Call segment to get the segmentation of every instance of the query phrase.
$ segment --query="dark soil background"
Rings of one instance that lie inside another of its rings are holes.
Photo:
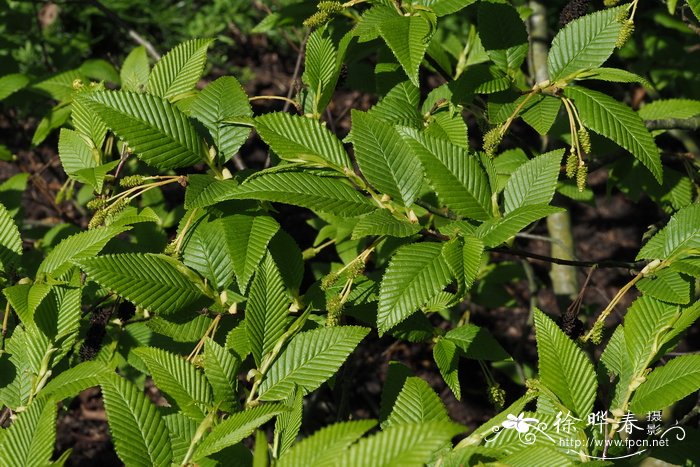
[[[461,369],[463,401],[457,401],[442,380],[432,359],[432,347],[427,344],[412,344],[373,334],[366,339],[343,368],[334,389],[325,386],[307,399],[304,428],[310,432],[335,421],[337,417],[374,418],[378,417],[381,394],[389,362],[398,361],[412,369],[416,375],[426,379],[441,397],[455,421],[474,428],[496,414],[486,395],[486,380],[477,362],[463,360]],[[595,194],[595,206],[572,203],[570,209],[578,259],[592,261],[606,259],[633,261],[641,239],[648,226],[664,218],[664,214],[651,202],[632,203],[620,193],[606,194],[607,173],[600,170],[590,175],[589,183]],[[0,161],[0,182],[21,171],[30,174],[30,184],[23,196],[25,222],[48,227],[64,221],[86,227],[88,219],[70,201],[55,205],[54,197],[66,179],[56,153],[57,135],[53,134],[41,146],[31,148],[30,140],[37,120],[19,121],[10,111],[0,117],[0,138],[18,157],[11,163]],[[121,464],[112,446],[99,389],[89,389],[59,411],[56,455],[72,447],[73,451],[67,465],[77,466],[100,465],[104,467]],[[519,280],[506,285],[507,292],[515,301],[515,306],[487,308],[469,303],[472,323],[488,328],[517,361],[536,363],[536,349],[532,326],[528,323],[531,294],[527,281]],[[244,86],[250,95],[288,95],[297,58],[295,54],[280,55],[263,36],[251,36],[235,58],[235,66],[250,69],[256,78]],[[622,269],[598,269],[593,274],[583,302],[590,315],[596,315],[631,277],[629,271]],[[365,94],[339,89],[326,117],[329,125],[341,133],[349,128],[349,108],[369,108],[374,100]],[[537,305],[556,319],[562,313],[551,290],[548,263],[529,259],[538,280]],[[281,223],[290,230],[303,249],[311,245],[314,233],[305,223],[305,214],[302,210],[280,207]],[[264,166],[267,156],[266,146],[254,136],[241,149],[242,161],[250,168],[258,169]],[[550,243],[541,240],[517,239],[515,247],[549,256]],[[502,374],[495,371],[496,379],[507,392],[507,403],[519,397],[524,389]],[[282,109],[278,102],[259,105],[255,101],[255,113]],[[686,340],[686,350],[697,349],[698,333],[697,326]],[[617,307],[618,314],[611,319],[619,321],[624,310],[635,297],[629,294]],[[494,253],[493,261],[522,261],[515,257]],[[537,225],[529,232],[534,235],[547,235],[545,225]],[[588,270],[579,269],[580,283],[584,282]],[[153,399],[163,401],[152,387]],[[32,239],[26,239],[26,248],[32,248]]]

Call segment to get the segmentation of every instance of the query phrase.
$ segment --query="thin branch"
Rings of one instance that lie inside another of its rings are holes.
[[[551,257],[513,248],[497,247],[493,247],[486,250],[519,257],[534,259],[565,266],[584,267],[609,268],[620,268],[636,270],[646,265],[648,261],[629,262],[614,260],[585,261],[573,260]]]
[[[457,215],[450,211],[445,209],[441,209],[434,206],[422,200],[416,200],[413,202],[417,205],[422,207],[433,214],[438,216],[452,220],[458,220],[459,218]]]
[[[680,119],[670,118],[666,119],[650,120],[644,122],[648,130],[661,130],[678,129],[695,131],[700,129],[700,117],[694,117],[696,118]]]

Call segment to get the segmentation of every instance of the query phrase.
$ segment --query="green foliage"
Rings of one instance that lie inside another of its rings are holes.
[[[548,38],[555,24],[528,8],[501,1],[423,0],[412,2],[276,2],[257,30],[292,41],[305,37],[295,86],[286,96],[250,96],[219,59],[208,77],[208,53],[221,59],[218,40],[188,38],[150,64],[151,48],[135,47],[117,70],[105,60],[69,61],[54,74],[39,73],[36,43],[0,79],[2,108],[41,102],[45,112],[31,139],[34,144],[55,144],[50,132],[57,129],[58,158],[67,178],[55,201],[65,222],[51,228],[23,218],[21,199],[29,177],[20,174],[0,184],[0,308],[4,322],[0,350],[0,465],[45,465],[53,462],[58,408],[87,388],[100,386],[116,453],[125,465],[478,465],[571,465],[586,460],[638,455],[630,446],[605,448],[597,441],[620,441],[624,416],[673,408],[675,417],[687,419],[687,398],[700,388],[700,364],[696,354],[670,354],[700,316],[696,282],[700,275],[700,216],[693,135],[647,130],[648,120],[690,128],[700,112],[698,90],[682,91],[681,79],[694,65],[669,77],[668,71],[686,59],[649,68],[678,45],[670,32],[658,33],[645,26],[651,17],[676,35],[686,24],[639,2],[583,14]],[[563,260],[521,250],[523,239],[537,238],[528,226],[598,195],[600,179],[607,179],[609,192],[638,201],[645,196],[670,218],[647,231],[634,263],[600,260],[596,267],[623,265],[634,274],[601,312],[591,315],[585,293],[556,322],[535,306],[539,289],[550,285],[541,268],[504,260],[513,256],[584,266],[598,259]],[[500,413],[483,412],[486,422],[453,445],[454,437],[469,430],[453,422],[442,392],[398,361],[388,364],[380,406],[366,405],[370,419],[347,421],[362,373],[379,373],[385,355],[403,359],[404,354],[433,356],[421,362],[420,374],[438,374],[457,400],[488,397]],[[489,317],[515,306],[512,290],[529,289],[535,339],[528,324],[491,327]],[[214,16],[234,24],[227,10],[239,6],[220,0],[206,6],[190,27],[219,35]],[[603,411],[612,428],[601,434],[588,420]],[[9,143],[0,147],[2,164],[23,153]],[[49,40],[43,54],[48,66],[61,44]],[[0,15],[32,12],[12,1]],[[170,5],[158,2],[164,22],[175,21]],[[9,44],[18,45],[15,29],[1,29]],[[640,295],[624,310],[622,299],[631,289]],[[643,85],[649,95],[627,94],[635,82]],[[152,403],[144,389],[162,394],[161,403]],[[623,324],[605,322],[615,308]],[[363,96],[348,105],[340,96]],[[586,330],[580,338],[573,335],[580,323]],[[328,425],[309,434],[319,421]]]

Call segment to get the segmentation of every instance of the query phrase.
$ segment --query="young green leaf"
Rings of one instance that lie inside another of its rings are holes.
[[[27,86],[30,82],[29,77],[21,73],[12,73],[0,77],[0,102],[11,95]]]
[[[360,467],[391,466],[422,466],[427,464],[438,450],[448,443],[452,437],[466,429],[451,422],[439,421],[432,421],[427,423],[398,424],[386,430],[361,440],[342,453],[337,453],[337,457],[323,466]]]
[[[356,420],[337,423],[323,428],[294,445],[287,453],[281,457],[276,465],[280,467],[303,467],[323,465],[331,465],[338,455],[376,425],[376,420]]]
[[[86,273],[92,280],[137,305],[156,313],[173,313],[200,298],[202,293],[196,281],[191,277],[194,273],[172,258],[162,255],[133,253],[129,254],[107,255],[75,261]]]
[[[290,394],[295,385],[305,393],[313,391],[334,374],[357,345],[368,333],[370,329],[354,326],[340,326],[321,328],[301,333],[294,337],[290,343],[271,367],[260,387],[260,399],[264,401],[282,400]]]
[[[379,24],[379,32],[401,65],[408,77],[415,86],[419,86],[418,71],[435,29],[435,18],[428,19],[428,15],[418,15],[414,16],[400,16],[387,19]]]
[[[30,404],[0,437],[0,466],[5,467],[44,465],[48,464],[53,453],[56,435],[56,425],[57,407],[54,400],[41,397]]]
[[[81,392],[86,389],[100,385],[105,378],[109,378],[112,372],[103,362],[93,361],[85,361],[67,370],[62,372],[47,384],[42,391],[42,395],[53,398],[58,401],[76,396]]]
[[[195,227],[184,248],[182,259],[184,264],[198,272],[209,281],[219,291],[225,290],[232,282],[234,269],[232,260],[227,248],[226,233],[227,235],[226,224],[223,219],[217,219],[212,221],[202,220]]]
[[[481,1],[478,8],[478,24],[477,29],[483,46],[491,60],[502,70],[518,70],[527,55],[528,48],[527,37],[525,26],[516,9],[509,4],[489,1]]]
[[[246,310],[246,330],[256,364],[259,366],[263,357],[273,348],[286,329],[289,304],[287,296],[281,276],[272,258],[268,253],[257,270],[251,288]]]
[[[66,174],[72,175],[78,171],[87,168],[93,168],[99,166],[99,152],[94,152],[86,140],[86,138],[76,131],[64,128],[62,128],[59,135],[58,149],[60,160]]]
[[[645,294],[660,300],[676,304],[687,304],[691,302],[691,297],[694,281],[688,277],[668,268],[656,272],[653,277],[644,277],[636,283],[636,287]]]
[[[541,135],[546,135],[552,127],[559,113],[561,106],[561,99],[546,95],[542,95],[531,105],[525,107],[521,115],[523,120]]]
[[[188,177],[188,183],[185,195],[184,208],[188,210],[205,207],[215,204],[226,197],[230,193],[234,193],[238,186],[238,182],[232,179],[224,180],[220,180],[210,175],[200,174],[190,174]]]
[[[440,200],[456,213],[462,216],[478,220],[485,220],[491,217],[491,192],[486,175],[477,158],[469,154],[462,148],[453,144],[446,140],[432,137],[407,128],[401,128],[401,134],[408,143],[412,152],[416,154]]]
[[[134,354],[141,359],[148,369],[158,387],[175,401],[182,412],[197,421],[201,422],[212,403],[212,390],[205,377],[192,363],[179,356],[165,350],[154,347],[141,347],[133,350]]]
[[[137,92],[144,92],[148,84],[148,79],[150,72],[150,68],[145,47],[140,46],[133,49],[126,57],[120,71],[121,86],[123,90]]]
[[[638,115],[627,106],[602,93],[578,86],[567,86],[564,90],[564,94],[573,100],[583,122],[586,127],[610,139],[627,150],[636,158],[649,169],[659,183],[662,179],[662,170],[660,154],[653,138]]]
[[[597,384],[594,370],[590,361],[580,348],[563,333],[551,319],[538,309],[534,309],[534,314],[539,362],[540,381],[555,394],[567,408],[571,410],[576,417],[585,418],[587,414],[591,412],[595,398]]]
[[[615,68],[600,67],[598,68],[594,68],[583,73],[577,75],[577,80],[586,80],[588,79],[612,82],[633,83],[639,83],[648,88],[652,87],[650,83],[643,77],[626,70]]]
[[[506,215],[518,208],[525,206],[543,204],[549,204],[554,196],[564,150],[561,149],[537,156],[519,167],[514,171],[506,184],[504,191],[504,203]]]
[[[451,390],[457,400],[461,400],[461,385],[459,379],[459,354],[455,343],[447,339],[439,339],[433,349],[433,358],[445,382]]]
[[[256,130],[260,136],[280,158],[293,162],[301,162],[333,168],[340,171],[344,169],[352,170],[352,166],[340,140],[316,119],[279,112],[274,112],[255,118]]]
[[[274,417],[287,410],[283,404],[266,404],[244,411],[235,413],[214,427],[204,440],[200,443],[195,452],[193,458],[196,461],[237,443],[249,436],[253,431]]]
[[[639,116],[645,120],[668,119],[676,118],[681,119],[685,119],[694,117],[700,114],[700,101],[688,99],[663,99],[654,101],[644,105],[638,112]]]
[[[200,78],[206,61],[207,50],[213,39],[194,39],[178,45],[162,57],[153,68],[148,79],[148,88],[149,92],[168,100],[173,101],[183,94],[193,89]]]
[[[637,255],[637,259],[667,259],[677,255],[681,255],[685,252],[690,252],[700,247],[700,204],[695,203],[688,206],[680,210],[672,217],[664,228],[658,232],[645,244]]]
[[[7,271],[9,267],[17,264],[22,254],[22,242],[19,231],[12,217],[3,204],[0,203],[0,272]]]
[[[487,330],[472,324],[466,324],[451,330],[445,334],[444,338],[454,343],[461,351],[465,357],[480,360],[492,360],[496,361],[511,358],[508,354]]]
[[[409,237],[418,233],[421,229],[420,224],[408,222],[405,218],[401,219],[395,216],[386,209],[381,209],[360,217],[352,232],[351,239],[358,239],[369,236],[379,236],[383,235],[402,238],[403,237]]]
[[[438,421],[449,422],[450,420],[445,407],[439,397],[426,381],[417,377],[411,377],[406,379],[403,387],[396,400],[391,413],[385,423],[382,424],[382,428],[385,429],[398,424],[406,424],[419,423],[431,421]]]
[[[478,238],[472,235],[465,236],[462,252],[462,260],[464,276],[464,284],[467,291],[470,289],[478,274],[481,264],[484,248],[483,242]]]
[[[303,395],[301,391],[296,391],[287,399],[286,404],[290,410],[279,415],[276,420],[275,427],[275,439],[279,440],[276,457],[282,456],[285,452],[291,448],[299,434],[302,423],[304,403],[303,399]]]
[[[539,204],[519,207],[510,212],[504,217],[490,220],[485,222],[477,228],[475,235],[482,240],[486,247],[493,247],[501,244],[505,242],[528,225],[542,218],[554,213],[562,211],[563,208]]]
[[[171,446],[167,428],[156,407],[138,388],[128,381],[116,375],[111,375],[102,381],[101,385],[108,422],[113,438],[116,451],[122,461],[128,466],[169,466],[172,458]]]
[[[219,152],[218,160],[221,165],[235,155],[246,140],[251,132],[250,128],[221,123],[225,119],[237,116],[252,117],[252,111],[248,97],[237,79],[228,75],[217,79],[202,90],[193,100],[189,110],[191,116],[203,123],[208,129]]]
[[[256,269],[264,257],[267,246],[280,227],[278,223],[272,217],[266,216],[232,215],[222,219],[227,248],[239,286],[240,290],[245,291]]]
[[[380,191],[387,194],[397,201],[401,201],[404,206],[410,206],[416,197],[421,186],[422,174],[416,169],[417,161],[404,141],[400,137],[395,128],[374,117],[370,113],[352,110],[353,140],[356,158],[361,171],[370,183]]]
[[[377,316],[377,325],[380,335],[398,324],[411,315],[443,289],[451,280],[450,270],[442,254],[442,245],[438,243],[414,243],[399,248],[392,258],[381,283]]]
[[[190,166],[200,161],[203,150],[202,142],[194,127],[183,113],[166,100],[150,94],[141,94],[125,91],[105,91],[86,94],[80,96],[89,108],[96,113],[113,132],[126,141],[134,153],[146,163],[161,170]]]
[[[550,81],[567,78],[579,71],[600,66],[610,57],[614,50],[621,27],[618,17],[621,8],[609,8],[582,17],[571,22],[560,31],[553,40],[547,60]]]
[[[241,184],[238,188],[227,193],[220,201],[226,199],[254,199],[278,202],[300,206],[321,212],[346,216],[354,216],[371,212],[376,209],[372,203],[349,185],[337,179],[300,172],[281,172],[277,173],[264,173],[252,179]]]
[[[337,66],[336,65],[336,49],[332,39],[326,34],[324,29],[316,29],[308,38],[306,45],[305,56],[305,65],[302,77],[303,82],[309,87],[316,99],[320,99],[328,87],[335,84]],[[319,112],[324,109],[314,106],[314,111]]]
[[[634,394],[630,407],[635,413],[645,413],[663,409],[686,396],[697,391],[700,386],[700,355],[683,355],[673,359],[660,368],[655,368]]]
[[[420,92],[418,87],[414,85],[409,81],[403,81],[389,90],[383,98],[368,111],[370,115],[386,123],[394,125],[402,125],[420,129],[422,122],[422,117],[418,110],[420,99]]]

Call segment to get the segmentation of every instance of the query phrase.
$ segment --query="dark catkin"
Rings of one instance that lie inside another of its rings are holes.
[[[590,0],[571,0],[563,9],[560,15],[559,22],[560,28],[566,25],[572,21],[583,16],[587,13]]]
[[[101,308],[93,311],[90,317],[90,326],[87,331],[85,339],[80,349],[79,354],[82,361],[93,360],[96,356],[101,348],[102,342],[106,333],[106,325],[111,315],[111,309],[107,308]]]
[[[108,308],[100,308],[93,311],[90,318],[90,322],[92,326],[100,326],[105,327],[111,315],[111,310]]]
[[[122,301],[119,305],[117,309],[117,316],[122,323],[126,323],[128,321],[135,315],[135,306],[131,303],[126,301]]]
[[[336,88],[338,88],[342,87],[345,83],[347,79],[348,75],[348,68],[347,64],[343,63],[341,66],[338,79],[337,81]]]

